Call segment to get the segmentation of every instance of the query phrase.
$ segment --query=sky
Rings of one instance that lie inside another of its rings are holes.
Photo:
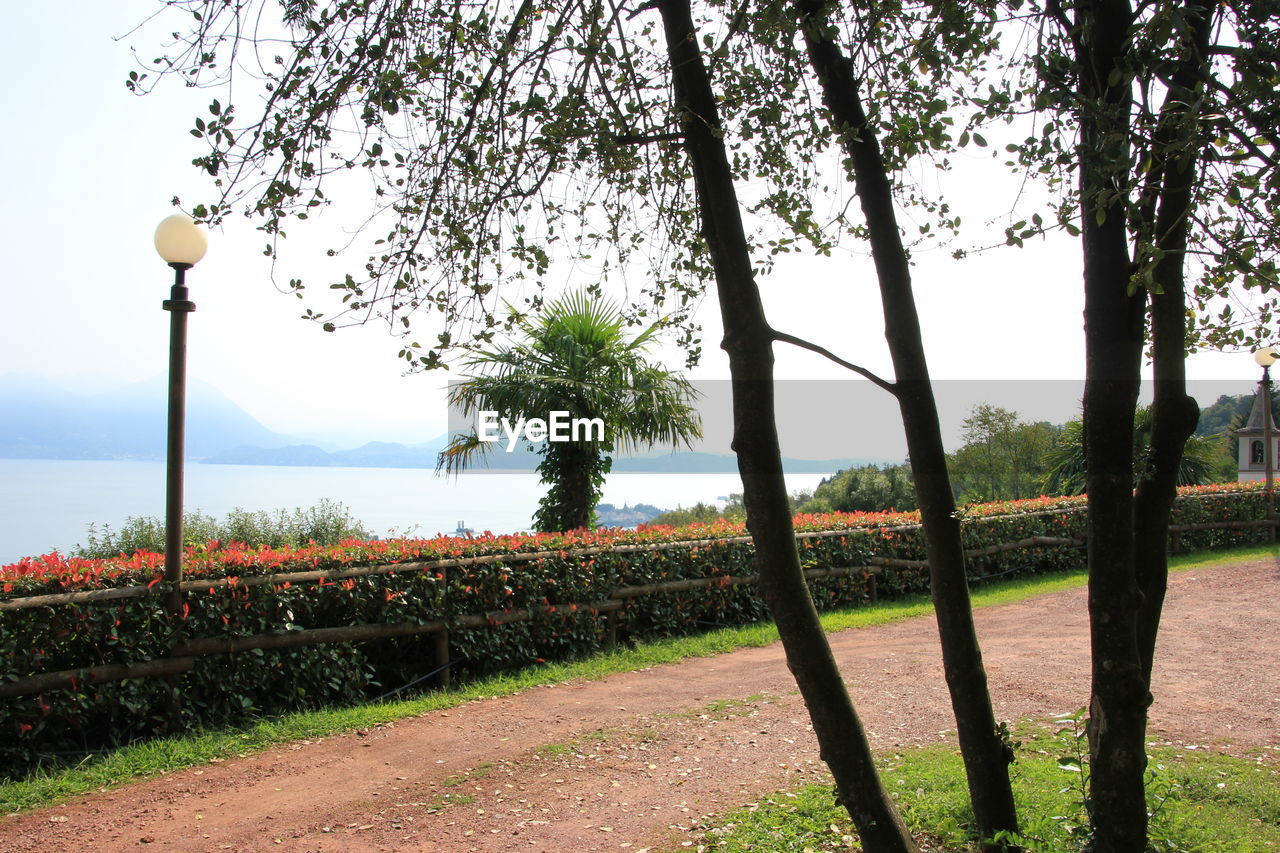
[[[210,185],[189,162],[202,151],[187,131],[217,93],[169,85],[141,99],[126,90],[123,79],[136,66],[130,47],[154,57],[163,28],[129,32],[158,6],[156,0],[66,0],[59,3],[10,3],[0,38],[0,73],[7,82],[6,109],[0,119],[0,158],[5,174],[0,200],[0,237],[5,262],[0,277],[0,373],[34,373],[80,389],[106,389],[163,375],[167,362],[168,317],[161,309],[173,276],[151,246],[155,224],[174,211],[170,198],[203,199]],[[366,440],[427,441],[445,430],[444,373],[403,375],[397,341],[378,325],[330,334],[299,318],[303,303],[273,287],[258,231],[244,220],[231,220],[211,234],[209,255],[187,276],[197,311],[190,317],[189,374],[216,387],[273,430],[351,445]],[[1062,236],[954,261],[945,250],[917,254],[916,293],[932,374],[952,385],[941,396],[979,396],[1034,419],[1065,420],[1077,407],[1070,392],[1083,375],[1082,293],[1078,242]],[[848,246],[829,259],[788,258],[761,285],[769,318],[775,328],[815,341],[882,375],[891,375],[873,272],[864,246]],[[1008,223],[1007,201],[1019,187],[982,153],[965,154],[949,184],[955,204],[977,228],[968,234],[974,242],[994,241]],[[1215,394],[1248,392],[1258,373],[1249,353],[1205,353],[1191,357],[1189,369],[1205,405]],[[778,349],[777,376],[787,379],[843,379],[848,373],[810,353],[783,347]],[[704,359],[694,378],[727,379],[727,364],[719,349],[715,299],[706,298],[698,316],[705,329]],[[295,224],[288,256],[302,274],[323,269],[318,242]],[[943,414],[953,432],[969,405],[958,403]],[[683,356],[670,346],[662,354],[671,367],[683,366]]]

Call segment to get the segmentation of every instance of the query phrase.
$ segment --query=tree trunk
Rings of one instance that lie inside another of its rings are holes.
[[[1133,91],[1122,66],[1128,50],[1132,12],[1126,0],[1093,0],[1078,7],[1078,57],[1082,108],[1079,154],[1085,299],[1086,377],[1084,400],[1084,435],[1087,464],[1089,593],[1092,677],[1089,724],[1093,845],[1098,853],[1139,853],[1146,848],[1147,815],[1144,790],[1146,712],[1150,699],[1138,649],[1137,624],[1142,595],[1136,582],[1133,480],[1133,425],[1139,388],[1145,299],[1142,293],[1129,294],[1131,269],[1127,240],[1126,206],[1129,194],[1129,110]]]
[[[548,486],[548,491],[540,501],[536,517],[536,525],[540,532],[554,532],[590,528],[598,495],[592,475],[601,464],[601,452],[592,445],[568,442],[548,442],[542,451],[542,459],[537,467],[542,482]]]
[[[754,273],[710,80],[699,47],[687,0],[658,0],[671,63],[676,109],[681,114],[684,139],[692,167],[704,234],[713,263],[725,335],[722,345],[729,357],[732,376],[735,449],[743,482],[748,528],[753,537],[762,594],[779,629],[788,663],[806,703],[823,758],[833,773],[840,802],[848,810],[867,852],[918,850],[881,785],[865,732],[844,685],[806,585],[797,552],[776,430],[773,385],[772,331],[766,322]]]
[[[1200,407],[1187,393],[1185,367],[1186,331],[1185,261],[1188,239],[1188,220],[1201,145],[1197,114],[1187,106],[1195,103],[1206,63],[1211,26],[1210,18],[1193,0],[1184,11],[1189,28],[1187,53],[1173,74],[1154,147],[1164,160],[1154,227],[1155,243],[1163,253],[1153,273],[1158,292],[1151,293],[1152,354],[1155,385],[1148,476],[1139,482],[1136,494],[1136,578],[1143,595],[1138,626],[1138,641],[1144,676],[1150,686],[1156,641],[1167,583],[1167,540],[1170,515],[1176,493],[1177,473],[1186,442],[1196,428]]]
[[[1126,295],[1127,277],[1097,228],[1085,228],[1086,328],[1087,375],[1084,398],[1084,425],[1087,463],[1089,593],[1092,675],[1089,728],[1091,757],[1091,792],[1096,851],[1141,851],[1145,848],[1146,818],[1143,778],[1145,767],[1145,716],[1150,701],[1137,644],[1137,619],[1142,596],[1136,582],[1134,559],[1133,422],[1139,385],[1138,360],[1141,350],[1141,313],[1135,330],[1125,320],[1134,317],[1131,303],[1139,301]],[[1086,206],[1085,220],[1091,219],[1094,211]],[[1122,369],[1132,361],[1132,371]]]
[[[811,63],[820,81],[834,129],[853,164],[855,186],[867,222],[885,319],[885,332],[895,369],[897,393],[920,510],[930,572],[930,581],[945,670],[978,831],[985,849],[1008,849],[1007,845],[988,841],[1001,831],[1015,833],[1019,826],[1008,771],[1012,755],[996,724],[971,608],[961,533],[913,294],[908,260],[897,224],[890,182],[873,128],[868,125],[853,68],[829,33],[823,0],[795,0]]]

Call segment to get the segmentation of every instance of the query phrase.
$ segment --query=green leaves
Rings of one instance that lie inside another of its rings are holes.
[[[700,434],[699,418],[690,406],[693,392],[687,380],[647,360],[646,352],[660,330],[661,323],[649,326],[633,337],[627,334],[627,322],[617,305],[577,290],[543,307],[534,320],[519,316],[511,321],[519,337],[515,342],[492,350],[469,346],[470,358],[464,363],[472,375],[450,389],[450,404],[469,414],[491,410],[510,420],[548,418],[555,411],[567,412],[570,418],[600,419],[606,424],[604,442],[546,442],[537,449],[542,458],[537,468],[549,490],[540,503],[535,523],[538,530],[562,530],[588,526],[615,450],[688,442]],[[458,436],[440,456],[439,467],[451,472],[462,470],[493,447],[481,444],[474,434]],[[441,347],[452,341],[441,338]]]

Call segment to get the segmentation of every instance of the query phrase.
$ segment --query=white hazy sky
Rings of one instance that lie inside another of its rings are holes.
[[[102,388],[151,378],[165,372],[168,325],[160,304],[167,294],[172,274],[153,252],[151,234],[174,196],[204,198],[209,184],[189,163],[201,150],[187,130],[216,93],[169,86],[143,99],[128,93],[122,81],[134,66],[130,46],[146,57],[156,56],[156,28],[124,36],[158,6],[156,0],[66,0],[56,3],[9,3],[0,37],[0,74],[6,81],[6,108],[0,120],[0,159],[5,172],[0,198],[0,239],[4,248],[0,284],[0,373],[36,373],[83,386]],[[272,288],[257,231],[237,220],[211,235],[210,254],[188,277],[199,310],[191,317],[190,375],[216,386],[268,426],[285,433],[359,435],[373,440],[425,441],[445,429],[444,374],[404,376],[396,360],[398,344],[382,327],[327,333],[299,318],[301,302]],[[1066,237],[955,262],[943,251],[918,256],[917,294],[934,377],[954,380],[1077,379],[1083,375],[1079,246]],[[878,300],[869,260],[858,246],[829,259],[792,260],[762,283],[771,320],[777,328],[823,343],[849,359],[888,375]],[[977,153],[960,167],[954,200],[974,225],[1002,210],[1004,192],[1017,189]],[[1257,371],[1247,353],[1195,355],[1189,366],[1194,379],[1227,380],[1224,391],[1247,391]],[[781,349],[779,376],[840,378],[848,375],[811,354]],[[696,376],[722,378],[728,373],[719,351],[714,298],[706,299],[700,317],[707,331],[706,357]],[[1069,400],[1054,411],[1028,411],[1015,400],[994,400],[1033,417],[1060,420],[1073,414]],[[295,224],[289,254],[308,269],[306,230]],[[994,240],[1007,222],[998,220],[969,234],[971,241]]]

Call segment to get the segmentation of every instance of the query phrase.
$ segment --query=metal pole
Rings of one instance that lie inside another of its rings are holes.
[[[164,301],[162,307],[171,315],[168,404],[166,508],[165,580],[170,586],[165,598],[167,612],[175,622],[183,617],[183,597],[178,585],[182,577],[183,539],[183,495],[184,473],[187,315],[197,307],[189,300],[185,280],[185,272],[191,264],[172,263],[175,276],[170,299]]]
[[[1273,521],[1275,516],[1275,504],[1273,488],[1273,461],[1274,455],[1272,421],[1272,404],[1271,381],[1269,373],[1269,366],[1264,366],[1262,383],[1263,397],[1264,464],[1265,468],[1265,485],[1268,521]],[[1276,532],[1275,526],[1271,525],[1268,529],[1269,533],[1268,537],[1269,541],[1275,542]]]

